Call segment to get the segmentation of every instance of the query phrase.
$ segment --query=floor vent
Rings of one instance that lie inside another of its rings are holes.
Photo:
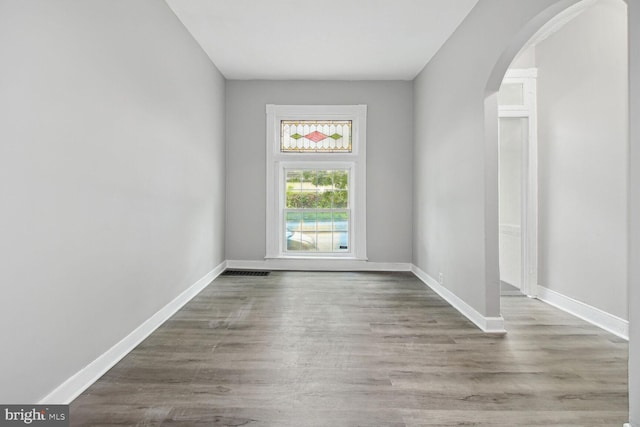
[[[248,270],[226,270],[221,274],[224,276],[268,276],[270,273],[270,271]]]

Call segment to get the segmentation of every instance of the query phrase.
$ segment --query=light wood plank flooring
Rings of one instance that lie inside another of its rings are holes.
[[[71,404],[71,423],[77,426],[133,425],[144,426],[423,426],[481,425],[486,426],[622,426],[628,415],[627,374],[627,342],[540,302],[523,297],[503,297],[503,310],[508,332],[505,337],[485,335],[410,273],[333,273],[275,272],[267,277],[220,277]]]

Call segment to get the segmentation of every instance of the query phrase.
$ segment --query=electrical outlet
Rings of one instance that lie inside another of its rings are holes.
[[[444,283],[444,275],[441,271],[439,274],[439,280],[438,280],[440,285],[443,285]]]

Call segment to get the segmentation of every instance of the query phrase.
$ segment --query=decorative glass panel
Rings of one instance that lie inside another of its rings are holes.
[[[325,152],[329,153],[334,152],[350,153],[352,150],[352,121],[348,120],[346,121],[326,120],[322,121],[312,120],[283,120],[281,123],[281,152],[308,152],[312,153]]]

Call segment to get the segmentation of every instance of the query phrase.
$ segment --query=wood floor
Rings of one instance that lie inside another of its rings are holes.
[[[627,374],[627,342],[540,302],[523,297],[505,297],[501,300],[508,333],[505,337],[485,335],[410,273],[333,273],[275,272],[267,277],[220,277],[70,405],[72,426],[134,425],[139,426],[425,426],[477,425],[488,426],[621,426],[628,418]]]

